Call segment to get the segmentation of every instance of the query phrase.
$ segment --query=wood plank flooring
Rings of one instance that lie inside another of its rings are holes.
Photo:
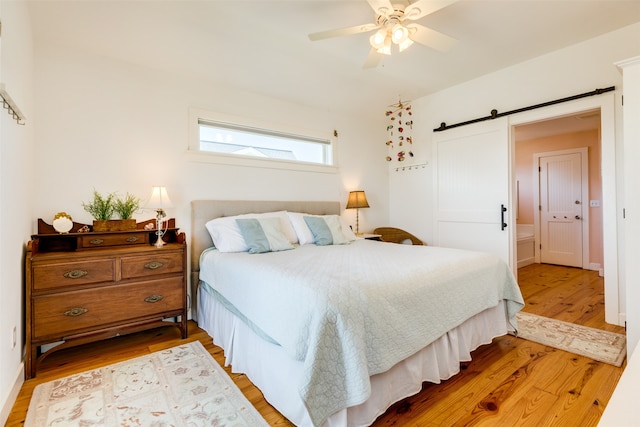
[[[425,384],[421,392],[394,405],[372,425],[377,426],[544,426],[581,427],[596,426],[626,364],[619,368],[510,336],[503,336],[473,352],[473,361],[463,364],[460,374],[439,384]],[[595,271],[535,264],[519,269],[519,283],[527,305],[524,311],[614,332],[624,333],[624,328],[604,323],[604,283]],[[36,378],[26,381],[5,426],[23,426],[33,388],[39,383],[173,346],[181,342],[177,328],[167,327],[64,350],[50,356],[40,365]],[[242,391],[271,426],[292,426],[289,422],[266,402],[261,393],[244,375],[232,374],[225,368]],[[211,338],[191,321],[189,340],[200,340],[220,365],[224,367],[224,356],[220,348],[212,344]]]

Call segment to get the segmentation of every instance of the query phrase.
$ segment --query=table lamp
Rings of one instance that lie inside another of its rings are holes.
[[[153,186],[151,195],[145,207],[156,211],[156,231],[157,239],[155,245],[158,248],[162,248],[165,244],[162,238],[166,232],[166,229],[162,231],[162,220],[166,215],[165,209],[174,207],[173,206],[170,200],[165,186]]]
[[[356,209],[356,235],[359,235],[359,208],[370,208],[364,190],[358,190],[356,191],[350,191],[348,199],[346,209]]]

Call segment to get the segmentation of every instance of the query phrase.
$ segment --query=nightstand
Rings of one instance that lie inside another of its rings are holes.
[[[182,338],[187,338],[187,307],[186,250],[185,235],[175,228],[175,220],[170,219],[163,240],[167,243],[161,248],[155,248],[156,230],[145,230],[142,222],[137,229],[121,232],[97,232],[60,234],[50,231],[49,225],[39,220],[38,232],[28,244],[25,267],[26,283],[26,350],[25,375],[27,379],[35,377],[38,363],[52,352],[86,343],[162,326],[175,325],[180,329]],[[42,345],[63,341],[63,343],[43,352]],[[75,222],[73,230],[79,229]]]
[[[375,234],[362,233],[357,235],[357,237],[360,237],[369,240],[381,241],[381,235],[379,234]]]

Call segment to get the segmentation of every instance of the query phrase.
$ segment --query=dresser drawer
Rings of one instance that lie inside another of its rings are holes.
[[[109,286],[103,288],[66,292],[53,295],[40,296],[33,299],[34,313],[33,335],[34,339],[38,339],[50,337],[65,337],[75,333],[132,319],[146,317],[171,311],[182,310],[184,303],[183,282],[181,277],[141,282],[133,284]]]
[[[157,254],[140,256],[123,257],[121,260],[121,275],[123,280],[126,279],[141,278],[153,275],[179,273],[183,271],[183,254],[180,252],[163,252],[159,249]]]
[[[84,261],[52,263],[33,266],[33,289],[38,290],[96,283],[114,281],[115,279],[115,258],[107,258],[105,259],[90,260]]]
[[[118,246],[130,245],[147,244],[149,241],[149,232],[132,232],[130,233],[101,234],[96,236],[88,235],[80,237],[80,247],[84,249],[91,248]]]

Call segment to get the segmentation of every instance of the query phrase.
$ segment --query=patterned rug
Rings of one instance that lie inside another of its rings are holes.
[[[583,356],[619,367],[621,366],[626,356],[626,339],[625,335],[596,329],[561,321],[520,311],[517,315],[518,325],[518,337]]]
[[[151,426],[155,427],[174,426],[186,426],[251,427],[268,425],[224,371],[198,341],[195,341],[126,361],[41,384],[35,388],[24,426],[31,427],[58,426],[72,427],[77,426]]]

